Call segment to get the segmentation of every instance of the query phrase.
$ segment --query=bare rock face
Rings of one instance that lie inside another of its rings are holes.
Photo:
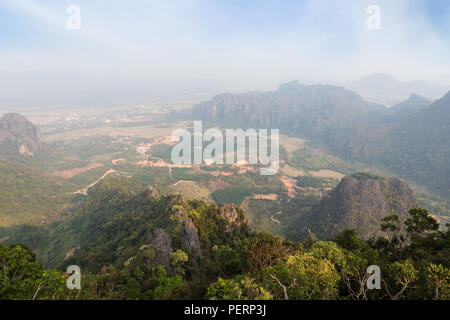
[[[0,118],[0,148],[5,157],[10,158],[19,155],[25,157],[32,156],[43,147],[42,137],[39,128],[29,121],[22,115],[15,113],[9,113]]]
[[[390,178],[376,177],[362,173],[344,177],[335,189],[331,190],[327,196],[323,198],[318,206],[314,208],[310,223],[312,231],[319,237],[323,239],[334,236],[339,232],[347,228],[355,229],[364,238],[381,235],[380,226],[382,218],[390,214],[397,214],[401,220],[407,219],[409,209],[413,208],[417,205],[417,201],[412,190],[403,180],[396,178]]]
[[[170,235],[162,229],[160,227],[154,231],[154,236],[151,245],[156,251],[156,258],[157,262],[161,264],[165,268],[168,273],[172,273],[172,268],[170,263],[170,259],[169,255],[172,251],[172,239]]]
[[[202,256],[197,230],[194,224],[191,219],[186,219],[184,222],[184,228],[182,232],[182,240],[183,244],[193,252],[194,256],[198,258]]]
[[[142,192],[141,196],[145,198],[150,198],[155,199],[159,198],[159,194],[157,190],[150,186],[149,187],[149,188]]]
[[[171,203],[172,205],[176,204],[180,204],[184,202],[184,198],[181,194],[177,194],[171,199]]]
[[[142,202],[146,203],[150,201],[154,201],[160,198],[159,194],[156,189],[155,189],[150,186],[148,188],[141,192],[137,194],[132,196],[131,199],[136,202]]]
[[[354,122],[372,112],[383,112],[384,106],[367,102],[359,95],[342,87],[327,85],[313,85],[305,86],[295,81],[281,85],[277,91],[269,92],[250,92],[238,94],[223,93],[210,100],[198,104],[188,111],[188,116],[194,119],[198,119],[225,124],[241,124],[248,127],[262,127],[283,128],[297,135],[317,138],[321,137],[326,138],[337,127]]]
[[[239,215],[236,208],[232,205],[230,204],[226,204],[219,207],[219,214],[226,220],[230,223],[235,223],[239,217]]]
[[[149,197],[154,198],[156,199],[160,197],[160,196],[157,190],[154,188],[150,186],[149,185],[148,194],[149,192]]]
[[[218,214],[224,218],[228,223],[230,226],[230,230],[234,227],[239,227],[243,225],[244,224],[248,224],[247,219],[242,220],[241,222],[240,217],[237,209],[234,205],[230,204],[226,204],[221,206],[218,209]]]

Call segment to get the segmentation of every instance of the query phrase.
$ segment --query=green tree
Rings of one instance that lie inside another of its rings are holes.
[[[155,282],[156,286],[153,291],[153,299],[161,300],[162,299],[167,299],[170,295],[171,291],[182,284],[182,279],[179,275],[172,277],[168,276],[166,270],[162,266],[158,266],[156,269]]]
[[[318,242],[314,243],[310,251],[310,252],[315,258],[326,259],[332,263],[340,276],[342,282],[351,298],[356,300],[363,299],[367,299],[367,292],[368,290],[366,284],[367,280],[370,275],[366,272],[369,265],[368,261],[358,254],[341,248],[334,242],[330,241]]]
[[[62,273],[52,270],[44,270],[40,264],[36,260],[36,256],[26,247],[20,244],[12,245],[0,245],[0,299],[55,299],[62,298],[67,292],[65,278]]]
[[[419,208],[415,208],[408,211],[412,218],[408,218],[405,222],[406,227],[407,225],[407,231],[411,236],[413,240],[421,239],[431,234],[435,234],[439,227],[439,223],[430,215],[426,209]]]
[[[274,295],[278,299],[315,300],[336,299],[338,295],[337,285],[339,280],[339,276],[334,266],[329,260],[317,258],[311,253],[293,255],[274,265],[265,269],[265,285]]]
[[[415,268],[411,260],[405,260],[403,261],[397,261],[392,264],[388,266],[388,271],[389,283],[383,279],[385,285],[386,291],[392,300],[397,300],[403,297],[406,291],[418,278],[419,271]]]
[[[175,274],[182,275],[182,277],[185,273],[185,271],[183,267],[188,260],[188,254],[183,251],[184,250],[179,249],[174,252],[171,252],[169,255],[171,265]]]
[[[431,286],[434,290],[434,300],[448,300],[450,297],[450,269],[445,267],[440,264],[438,265],[430,263],[427,269],[427,276]]]
[[[256,285],[255,280],[246,275],[239,275],[232,279],[224,279],[219,277],[217,281],[211,283],[207,290],[207,297],[211,300],[272,300],[272,295],[265,289]]]

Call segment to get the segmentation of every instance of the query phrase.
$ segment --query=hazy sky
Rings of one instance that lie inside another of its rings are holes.
[[[238,0],[47,0],[0,0],[0,79],[17,72],[45,69],[70,69],[96,79],[97,83],[124,82],[136,83],[149,81],[186,78],[213,79],[224,82],[231,87],[260,88],[275,86],[281,82],[293,79],[318,81],[325,79],[350,80],[375,72],[389,73],[401,80],[422,80],[450,85],[450,1],[446,0],[369,0],[298,1]],[[81,30],[69,30],[66,26],[68,5],[78,5],[81,10]],[[369,30],[366,25],[368,15],[366,11],[369,5],[378,5],[381,11],[381,30]]]

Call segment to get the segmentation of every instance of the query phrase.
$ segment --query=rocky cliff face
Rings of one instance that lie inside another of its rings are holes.
[[[434,102],[414,94],[406,100],[389,109],[383,106],[366,101],[356,93],[338,86],[324,85],[316,85],[304,86],[294,81],[280,86],[278,90],[271,92],[251,92],[235,95],[227,93],[219,95],[210,100],[198,104],[191,109],[180,111],[178,116],[185,119],[203,120],[210,124],[230,127],[279,128],[281,133],[307,138],[312,143],[319,143],[326,146],[333,152],[347,160],[357,161],[387,168],[396,175],[423,185],[442,196],[450,198],[450,150],[448,142],[450,138],[450,92]],[[376,82],[382,79],[390,79],[385,75],[375,75]]]
[[[29,121],[22,115],[14,113],[9,113],[0,118],[0,154],[7,159],[13,159],[18,156],[27,157],[32,156],[43,147],[42,137],[39,128]]]
[[[157,190],[150,186],[148,188],[141,193],[133,197],[134,200],[137,201],[145,201],[149,199],[158,199],[160,196]]]
[[[197,229],[191,219],[186,219],[184,222],[184,228],[182,232],[182,241],[184,245],[192,251],[195,257],[201,257],[202,255],[200,246],[200,242],[198,236]]]
[[[347,228],[351,228],[357,230],[363,238],[370,238],[381,234],[380,229],[381,220],[384,216],[396,213],[402,220],[407,217],[409,209],[416,207],[417,201],[412,191],[405,182],[397,178],[384,178],[372,176],[362,173],[353,175],[348,177],[344,177],[337,187],[329,192],[313,210],[312,214],[308,217],[310,228],[318,237],[323,239],[335,236],[339,232]]]
[[[367,117],[374,112],[383,112],[385,107],[364,101],[360,96],[353,92],[340,87],[327,85],[317,85],[305,86],[294,81],[289,83],[282,84],[276,92],[252,92],[235,95],[226,93],[216,96],[211,100],[198,104],[191,109],[189,116],[194,119],[201,119],[205,121],[224,123],[228,125],[240,125],[246,127],[250,126],[256,128],[280,128],[282,132],[302,135],[313,138],[327,137],[338,128]]]
[[[228,231],[230,231],[235,227],[239,227],[245,224],[248,224],[248,220],[239,214],[238,210],[234,205],[230,204],[226,204],[221,206],[218,208],[218,214],[227,221],[228,225]]]
[[[219,207],[219,214],[226,220],[230,223],[232,224],[236,222],[239,217],[236,207],[230,204],[226,204]]]
[[[162,229],[160,227],[154,231],[153,239],[151,245],[156,251],[156,256],[157,262],[165,268],[168,273],[172,273],[172,269],[171,267],[169,254],[172,252],[172,239],[170,235]]]

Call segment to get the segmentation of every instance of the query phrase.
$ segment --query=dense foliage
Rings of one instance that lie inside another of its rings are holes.
[[[48,220],[52,220],[63,211],[63,209],[69,202],[69,192],[74,190],[75,186],[63,179],[50,174],[38,169],[31,168],[21,164],[0,160],[0,222],[0,226],[9,226],[21,223],[37,224]]]
[[[320,241],[310,238],[302,242],[292,242],[271,234],[249,230],[243,212],[232,206],[219,207],[200,201],[191,201],[175,195],[161,197],[143,185],[121,178],[106,180],[95,187],[78,211],[60,223],[42,228],[48,236],[44,243],[53,242],[53,265],[59,260],[59,266],[50,270],[43,269],[33,253],[23,245],[11,244],[0,245],[0,284],[0,298],[7,299],[269,299],[450,299],[450,231],[442,229],[426,210],[417,208],[410,210],[408,218],[403,221],[395,214],[384,217],[381,228],[385,236],[364,241],[354,230],[345,230],[329,241]],[[66,267],[74,264],[81,267],[82,289],[71,291],[65,287]],[[366,284],[369,275],[366,271],[371,264],[381,268],[382,285],[380,290],[368,290]],[[23,240],[25,231],[16,230],[16,234],[11,236],[10,242],[18,242],[21,231]],[[63,252],[71,247],[75,249],[64,257],[54,254],[58,250]],[[34,249],[40,249],[40,244],[29,240],[27,244]],[[39,239],[38,231],[30,230],[35,233],[32,239]]]

